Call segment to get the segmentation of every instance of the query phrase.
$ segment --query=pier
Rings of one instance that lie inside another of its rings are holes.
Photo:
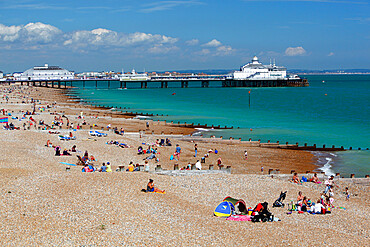
[[[115,89],[138,88],[144,89],[153,88],[197,88],[220,87],[306,87],[310,85],[306,79],[296,78],[292,79],[260,80],[240,80],[230,79],[220,76],[200,76],[198,77],[164,77],[156,78],[154,77],[148,80],[131,80],[107,79],[85,79],[63,80],[10,80],[3,82],[8,84],[17,83],[24,85],[37,87],[58,88],[60,89],[65,88],[78,87],[83,89],[88,88],[117,88]]]

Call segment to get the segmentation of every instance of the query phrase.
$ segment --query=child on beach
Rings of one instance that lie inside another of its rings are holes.
[[[174,157],[177,157],[177,160],[179,160],[181,151],[181,149],[179,145],[180,144],[176,144],[176,149],[175,150]]]
[[[345,191],[346,199],[344,200],[348,201],[350,196],[349,190],[347,186],[345,189]]]

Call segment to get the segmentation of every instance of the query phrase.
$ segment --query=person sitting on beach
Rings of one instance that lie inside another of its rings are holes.
[[[304,197],[305,196],[303,196],[301,191],[299,191],[298,194],[297,200],[297,204],[302,204]]]
[[[140,171],[140,165],[137,163],[135,166],[134,172],[135,171]]]
[[[71,152],[77,152],[76,147],[76,145],[73,145],[71,149]]]
[[[55,149],[55,156],[60,156],[61,155],[60,151],[60,147],[58,145]]]
[[[304,196],[302,202],[301,207],[301,211],[302,211],[306,212],[309,207],[308,201],[306,196]]]
[[[195,165],[195,166],[197,170],[201,170],[202,168],[202,167],[201,163],[198,159]]]
[[[217,165],[219,168],[220,170],[222,166],[222,162],[221,158],[218,158],[217,161]]]
[[[318,178],[317,175],[317,174],[316,172],[310,180],[311,182],[316,183],[321,183]]]
[[[110,162],[107,162],[106,166],[107,166],[106,172],[112,172],[112,170]]]
[[[137,154],[139,155],[144,154],[142,146],[139,146],[138,149],[138,153]]]
[[[301,183],[297,174],[298,173],[294,173],[292,180],[293,183],[301,184]]]
[[[128,166],[127,170],[125,171],[132,172],[133,172],[135,168],[133,163],[132,160]]]
[[[166,138],[166,146],[172,146],[172,144],[169,138]]]
[[[154,192],[165,193],[165,190],[161,190],[155,187],[152,179],[149,179],[149,181],[147,185],[147,192]]]
[[[107,172],[107,165],[106,167],[105,163],[103,163],[99,171],[100,172]]]
[[[86,159],[84,160],[88,160],[89,156],[87,149],[84,154],[84,157],[82,157]]]
[[[91,162],[92,161],[96,161],[96,160],[92,154],[90,157]]]
[[[317,214],[321,214],[324,208],[325,209],[324,205],[323,207],[323,203],[322,205],[319,198],[314,206],[314,213]]]
[[[64,149],[63,154],[61,155],[67,156],[71,156],[71,154],[66,150],[68,149]]]
[[[189,161],[187,166],[186,169],[187,170],[191,170],[191,163]]]
[[[48,147],[52,147],[52,142],[51,144],[50,140],[47,140],[46,146]]]

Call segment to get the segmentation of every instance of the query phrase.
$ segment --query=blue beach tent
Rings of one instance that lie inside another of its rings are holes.
[[[216,207],[214,211],[214,215],[220,217],[230,217],[234,210],[234,207],[232,203],[227,201],[223,201]]]

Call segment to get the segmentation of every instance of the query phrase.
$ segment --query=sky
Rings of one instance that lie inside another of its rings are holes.
[[[370,69],[370,0],[181,0],[165,1],[143,0],[44,0],[40,1],[28,0],[0,0],[0,70],[6,72],[21,72],[34,66],[46,64],[55,65],[75,72],[90,71],[129,71],[133,69],[140,71],[161,71],[221,69],[238,70],[240,66],[249,62],[255,54],[266,65],[275,60],[277,65],[285,66],[289,69]]]

